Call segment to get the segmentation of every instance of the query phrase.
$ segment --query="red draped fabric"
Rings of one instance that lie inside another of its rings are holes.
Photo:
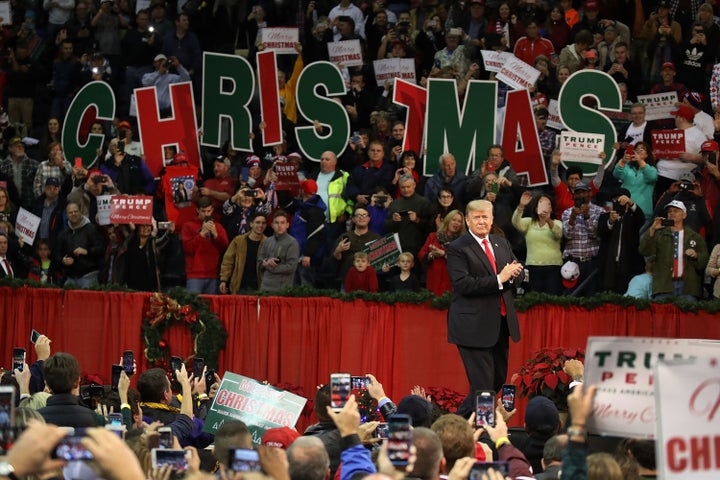
[[[331,372],[344,371],[357,375],[372,373],[382,382],[388,395],[397,399],[407,394],[412,386],[437,387],[443,386],[462,392],[469,388],[456,347],[447,343],[446,312],[425,305],[383,304],[358,300],[350,302],[325,298],[304,298],[225,296],[209,296],[210,308],[219,315],[228,333],[227,348],[220,356],[220,372],[230,371],[275,384],[291,384],[299,387],[311,399],[317,385],[326,383]],[[0,329],[5,355],[0,365],[10,367],[12,347],[27,348],[29,363],[36,360],[29,339],[31,327],[51,337],[53,351],[69,351],[77,357],[84,372],[97,374],[109,381],[111,364],[119,362],[123,349],[134,349],[139,370],[147,368],[140,323],[149,293],[74,291],[0,287]],[[589,335],[638,336],[720,339],[720,322],[715,315],[704,312],[684,313],[671,305],[655,304],[646,310],[609,305],[590,311],[574,307],[538,306],[519,314],[523,340],[510,348],[509,373],[515,371],[532,352],[543,347],[585,347]],[[165,337],[173,355],[188,356],[192,350],[192,339],[184,326],[177,325],[167,331]]]

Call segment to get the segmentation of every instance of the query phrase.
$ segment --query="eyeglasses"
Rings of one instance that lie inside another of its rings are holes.
[[[369,217],[369,214],[365,213],[355,213],[357,214],[352,215],[357,218],[364,218]]]

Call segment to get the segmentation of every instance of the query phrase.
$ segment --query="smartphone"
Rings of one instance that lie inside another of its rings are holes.
[[[336,411],[341,410],[345,405],[351,394],[351,375],[348,373],[333,373],[330,380],[331,390],[331,407]]]
[[[26,357],[26,350],[23,348],[13,348],[12,360],[13,364],[13,371],[17,369],[17,370],[21,371],[23,370]]]
[[[134,372],[134,352],[131,350],[127,350],[123,352],[122,359],[122,365],[123,369],[128,376],[132,376]]]
[[[110,422],[110,425],[121,426],[123,425],[124,421],[122,413],[109,413],[108,418]]]
[[[125,143],[123,140],[119,140],[117,144],[117,148],[119,153],[124,153],[125,151]]]
[[[173,472],[185,472],[188,467],[187,457],[188,451],[184,450],[165,449],[159,448],[161,449],[152,449],[151,452],[152,468],[161,468],[167,465],[171,466]]]
[[[491,187],[490,191],[493,193],[497,194],[499,191],[499,185],[497,182],[493,182],[491,185]]]
[[[163,449],[172,449],[174,444],[173,439],[173,435],[171,427],[162,427],[158,429],[159,439],[158,448]]]
[[[199,357],[195,357],[193,360],[193,374],[194,378],[203,378],[204,368],[205,368],[204,359]]]
[[[359,131],[354,131],[353,134],[352,140],[354,144],[355,144],[359,143],[360,139]]]
[[[634,155],[634,146],[631,144],[629,144],[626,148],[625,150],[625,154],[630,157],[633,157]]]
[[[509,466],[508,462],[504,461],[495,461],[493,462],[476,462],[472,468],[469,476],[467,480],[482,480],[483,475],[487,475],[489,469],[491,468],[498,472],[502,474],[502,478],[509,474]]]
[[[407,466],[410,456],[410,448],[412,445],[412,440],[411,419],[409,415],[403,414],[395,414],[389,419],[388,426],[388,455],[391,462],[394,466]]]
[[[67,461],[84,461],[93,459],[93,455],[81,442],[84,435],[84,429],[77,429],[72,433],[62,438],[56,447],[53,453],[53,457]]]
[[[75,157],[74,162],[74,164],[75,168],[83,168],[82,159],[81,157]]]
[[[216,371],[213,369],[209,369],[207,370],[206,371],[205,379],[206,385],[206,392],[209,392],[210,388],[215,382],[215,375]]]
[[[184,364],[182,357],[172,356],[171,359],[170,364],[172,377],[175,381],[176,377],[176,371],[180,371],[182,368],[183,362]]]
[[[388,423],[379,423],[379,424],[374,433],[375,438],[385,439],[388,438],[389,434],[389,427]]]
[[[171,228],[172,222],[158,222],[157,224],[157,228],[160,230],[167,230]]]
[[[95,384],[91,384],[89,388],[89,394],[91,398],[94,397],[101,397],[103,396],[105,391],[104,386]]]
[[[30,340],[32,344],[35,344],[40,336],[43,335],[34,329],[31,330]]]
[[[111,390],[117,392],[118,388],[120,377],[123,370],[123,366],[119,365],[112,365],[111,382]]]
[[[353,390],[366,390],[371,382],[369,377],[363,376],[351,376],[351,385]]]
[[[0,428],[5,429],[14,426],[15,390],[15,387],[12,385],[0,385]]]
[[[229,460],[228,465],[230,465],[230,470],[234,472],[259,472],[262,470],[259,458],[258,452],[252,449],[230,448],[229,451]]]
[[[515,409],[516,386],[512,384],[505,384],[502,388],[502,395],[501,400],[502,404],[506,411],[510,412]]]
[[[243,190],[243,195],[246,197],[251,197],[253,198],[257,196],[257,191],[255,190]]]
[[[495,391],[481,391],[476,394],[476,427],[482,427],[486,425],[495,426]]]
[[[661,225],[664,227],[671,227],[675,225],[675,224],[674,220],[670,219],[663,219]]]

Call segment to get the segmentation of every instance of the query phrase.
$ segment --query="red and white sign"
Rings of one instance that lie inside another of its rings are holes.
[[[361,46],[359,39],[349,40],[327,43],[329,57],[329,61],[343,67],[362,66],[363,62]]]
[[[18,212],[15,228],[17,236],[23,240],[28,245],[33,245],[41,220],[42,219],[21,207]]]
[[[292,162],[276,162],[273,168],[277,178],[275,185],[276,190],[287,190],[292,192],[293,196],[298,195],[300,186],[298,175],[294,165]]]
[[[384,59],[372,61],[375,73],[375,77],[378,87],[384,87],[386,81],[390,81],[391,86],[394,83],[393,78],[399,78],[411,83],[416,83],[415,66],[414,59],[394,58],[390,59]]]
[[[505,83],[514,89],[525,89],[535,84],[540,75],[540,71],[512,55],[510,55],[502,66],[496,76],[496,79]]]
[[[584,382],[588,385],[597,385],[598,389],[593,402],[593,414],[588,422],[588,431],[605,435],[627,437],[652,438],[656,437],[655,380],[654,370],[658,359],[686,359],[695,357],[720,355],[720,342],[715,340],[676,339],[639,337],[589,337],[586,350]],[[715,421],[715,431],[719,430]]]
[[[720,418],[720,356],[711,356],[685,361],[659,361],[655,371],[655,401],[658,414],[658,439],[656,443],[657,461],[660,477],[666,480],[715,480],[720,478],[720,439],[718,435]]]
[[[504,64],[510,59],[514,57],[511,53],[502,51],[488,50],[481,50],[481,52],[484,64],[485,70],[489,72],[499,72]]]
[[[679,158],[680,153],[686,152],[684,130],[651,130],[651,143],[654,156],[658,159],[668,159]]]
[[[548,116],[547,127],[557,130],[565,130],[566,128],[560,117],[559,112],[559,105],[556,99],[551,99],[548,104]]]
[[[294,27],[282,28],[266,28],[261,29],[262,35],[262,43],[264,44],[265,50],[272,50],[276,52],[276,54],[296,54],[295,44],[299,42],[299,35],[298,28]]]
[[[645,105],[645,117],[646,121],[650,121],[654,120],[672,118],[671,111],[675,111],[678,100],[677,91],[673,91],[671,92],[667,92],[637,96],[638,102],[639,102]]]
[[[149,196],[136,196],[114,195],[110,200],[110,222],[113,224],[152,224],[153,202],[153,197]]]
[[[559,142],[562,162],[580,162],[594,164],[598,165],[602,163],[600,155],[604,150],[605,139],[603,134],[596,134],[568,131],[561,131]]]

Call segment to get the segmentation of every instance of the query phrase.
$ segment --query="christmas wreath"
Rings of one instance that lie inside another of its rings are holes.
[[[170,290],[168,294],[154,293],[149,297],[142,324],[142,333],[145,346],[145,356],[153,366],[164,367],[169,364],[170,348],[167,340],[163,337],[167,329],[173,326],[182,324],[188,328],[193,338],[193,355],[203,358],[208,368],[217,368],[219,352],[225,348],[227,337],[227,332],[216,314],[210,310],[208,302],[195,294],[190,293],[179,286]]]

